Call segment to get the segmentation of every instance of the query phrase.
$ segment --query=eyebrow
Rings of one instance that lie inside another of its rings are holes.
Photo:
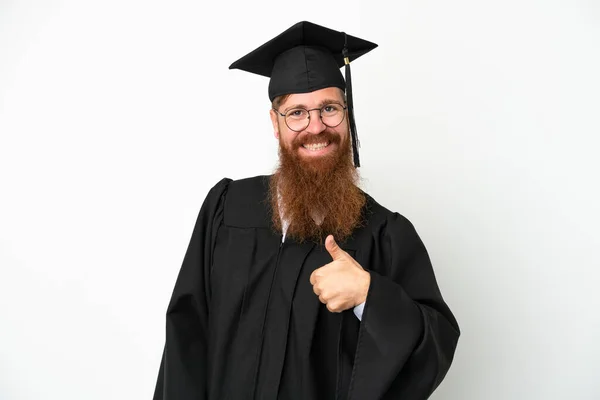
[[[326,105],[331,103],[342,104],[343,106],[343,101],[342,101],[335,99],[331,99],[327,98],[329,99],[325,99],[318,103],[317,107],[314,108],[321,108]],[[295,104],[285,108],[284,113],[285,113],[292,109],[301,108],[307,109],[310,107],[308,107],[304,104]]]

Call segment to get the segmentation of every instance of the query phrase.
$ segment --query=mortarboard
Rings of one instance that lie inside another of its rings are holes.
[[[354,165],[359,168],[358,143],[353,107],[350,62],[376,48],[377,44],[309,22],[304,21],[296,24],[250,53],[231,64],[230,69],[238,69],[268,77],[270,78],[268,92],[270,101],[281,95],[310,92],[328,87],[338,87],[346,92],[354,159]],[[339,69],[345,65],[345,80]]]

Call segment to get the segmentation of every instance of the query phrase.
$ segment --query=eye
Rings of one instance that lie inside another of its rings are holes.
[[[328,115],[334,114],[340,111],[341,109],[342,108],[338,105],[334,104],[327,104],[329,105],[325,105],[322,109],[322,112],[325,114],[330,114]]]
[[[287,112],[286,115],[287,118],[296,119],[302,119],[306,118],[307,112],[306,110],[302,109],[292,109]]]

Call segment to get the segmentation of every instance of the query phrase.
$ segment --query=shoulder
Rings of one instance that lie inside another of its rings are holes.
[[[241,196],[246,197],[254,195],[262,195],[268,190],[270,177],[269,175],[259,175],[261,176],[250,177],[237,180],[230,180],[228,192],[233,196]]]
[[[369,225],[376,227],[383,225],[387,227],[391,225],[397,228],[401,228],[414,230],[414,227],[410,220],[399,212],[393,211],[379,203],[372,197],[369,194],[365,193],[366,198],[365,211],[365,217],[367,220]]]
[[[390,254],[394,254],[398,260],[407,260],[415,254],[426,253],[425,246],[412,222],[405,216],[397,212],[391,210],[377,202],[371,197],[367,195],[366,212],[366,218],[367,222],[365,227],[369,238],[376,238],[381,246]]]
[[[264,175],[235,180],[228,178],[224,178],[215,185],[211,190],[211,192],[219,193],[223,200],[224,222],[227,225],[241,227],[257,227],[268,226],[268,205],[269,207],[268,196],[269,184],[270,176],[265,175]]]
[[[212,186],[209,192],[209,196],[212,194],[222,194],[226,193],[228,198],[235,198],[240,196],[245,197],[258,193],[264,193],[268,188],[270,175],[263,175],[235,180],[227,177],[225,177]]]

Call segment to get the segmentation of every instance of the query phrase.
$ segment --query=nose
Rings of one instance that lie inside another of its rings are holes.
[[[309,124],[305,131],[311,134],[318,134],[324,131],[327,127],[322,121],[320,117],[320,110],[311,110],[309,117]]]

